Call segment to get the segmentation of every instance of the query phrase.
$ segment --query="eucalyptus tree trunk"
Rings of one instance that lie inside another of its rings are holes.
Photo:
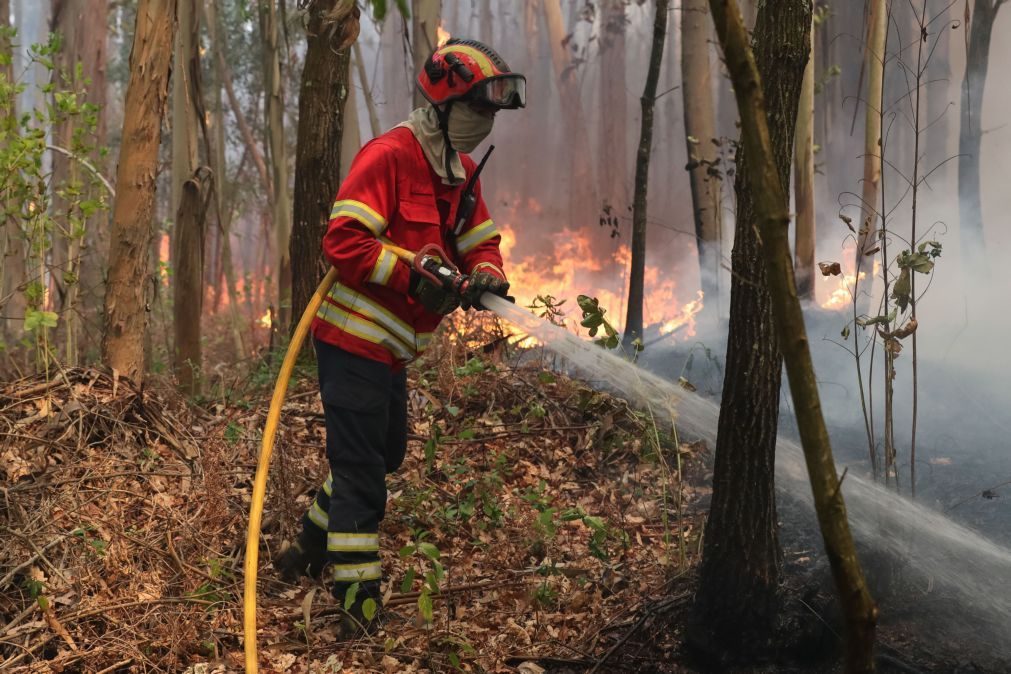
[[[0,190],[0,212],[4,215],[0,225],[0,320],[0,341],[8,358],[24,333],[23,326],[27,304],[23,286],[26,282],[26,242],[19,217],[7,214],[9,196]],[[0,125],[6,134],[16,134],[17,114],[17,100],[13,93],[2,101],[6,107],[0,108]],[[12,45],[6,34],[0,34],[0,76],[8,82],[13,82]],[[0,0],[0,21],[5,27],[10,25],[10,0]],[[4,183],[0,183],[2,191]]]
[[[641,128],[636,160],[633,205],[633,223],[631,249],[632,256],[627,311],[623,337],[623,342],[627,353],[633,353],[643,336],[643,313],[647,223],[647,193],[650,159],[653,136],[653,122],[660,69],[663,58],[669,0],[656,0],[651,51],[644,91],[640,99],[641,107]]]
[[[260,0],[260,23],[264,49],[264,63],[266,98],[265,113],[268,144],[274,189],[272,208],[272,215],[278,259],[276,268],[278,287],[278,319],[281,325],[289,324],[292,315],[291,292],[290,238],[291,234],[291,203],[288,190],[288,156],[284,130],[284,91],[281,71],[280,48],[280,30],[276,0]]]
[[[378,114],[376,108],[373,92],[369,80],[362,54],[360,44],[356,41],[353,45],[353,57],[357,72],[359,77],[359,81],[366,104],[372,138],[378,137],[382,132]],[[360,133],[359,135],[359,145],[360,143]],[[357,152],[357,146],[354,151]]]
[[[845,503],[819,401],[819,393],[790,258],[788,197],[784,188],[790,154],[781,152],[783,143],[790,143],[780,102],[776,102],[776,91],[783,87],[784,73],[789,81],[799,78],[805,53],[801,45],[791,45],[792,59],[770,62],[761,52],[762,17],[769,5],[761,6],[756,31],[757,62],[747,44],[747,36],[735,0],[711,0],[711,10],[735,89],[742,122],[742,152],[747,159],[741,169],[751,190],[750,207],[761,234],[761,249],[775,323],[785,359],[794,406],[819,523],[847,626],[846,671],[850,674],[874,672],[873,646],[877,609],[867,589],[847,521]],[[724,603],[751,606],[748,595],[736,591],[734,574],[723,579],[729,583],[718,589],[712,586],[703,558],[702,581],[708,592],[721,591]],[[809,25],[804,14],[811,11],[807,0],[785,0],[776,3],[776,11],[797,12],[787,24],[799,33]],[[732,496],[741,517],[747,514],[751,505],[744,490]],[[746,545],[722,552],[749,559],[752,548]],[[771,462],[758,478],[763,484],[772,482]],[[769,76],[766,99],[760,77],[762,70]],[[713,521],[711,517],[707,526],[707,550]],[[739,643],[740,634],[733,634],[727,643]],[[748,464],[740,465],[740,474],[746,478]],[[736,528],[742,526],[738,518],[731,522]],[[730,608],[732,612],[742,613],[742,608]],[[733,381],[728,367],[727,382]],[[780,20],[780,32],[786,28]],[[750,560],[739,565],[750,566]],[[723,409],[720,422],[722,434]]]
[[[178,29],[175,48],[172,95],[172,211],[174,222],[171,247],[174,340],[173,353],[174,371],[182,391],[189,395],[199,395],[202,357],[201,326],[203,299],[204,225],[204,199],[199,168],[198,127],[202,93],[196,81],[200,74],[199,47],[199,14],[196,0],[178,0]]]
[[[707,0],[682,0],[682,80],[683,112],[693,213],[701,284],[708,313],[719,312],[719,280],[721,249],[721,221],[722,179],[710,172],[717,157],[715,113],[711,79],[713,71],[709,60],[710,23]]]
[[[112,222],[109,269],[105,300],[106,329],[103,341],[103,359],[108,366],[139,384],[144,376],[144,347],[147,319],[145,296],[155,199],[162,117],[167,99],[176,24],[176,0],[138,0],[136,25],[130,59],[130,76],[126,94],[122,140],[116,183],[118,187]]]
[[[220,27],[218,21],[216,0],[206,0],[203,6],[210,40],[211,49],[215,51],[214,64],[213,129],[213,150],[210,160],[214,182],[215,211],[221,250],[221,270],[228,299],[229,318],[236,360],[245,356],[241,327],[242,322],[239,312],[239,303],[232,252],[230,230],[232,205],[225,200],[225,195],[228,190],[225,148],[226,142],[225,118],[223,94],[224,76],[222,65],[224,61],[224,42],[219,40]],[[216,299],[221,297],[222,287],[214,289]],[[219,275],[215,275],[215,282],[220,285]]]
[[[601,24],[597,39],[600,64],[600,85],[599,90],[601,119],[599,125],[599,157],[597,164],[601,169],[600,196],[619,213],[625,214],[628,195],[629,165],[627,135],[626,78],[626,20],[624,0],[603,0],[599,5]]]
[[[433,53],[437,44],[437,30],[441,14],[442,4],[441,0],[412,0],[412,9],[411,16],[412,22],[411,37],[412,43],[413,69],[410,80],[413,83],[429,55]],[[427,105],[427,101],[416,87],[412,87],[413,95],[413,103],[415,108]]]
[[[1000,8],[1006,0],[975,0],[968,39],[968,48],[962,93],[959,140],[958,182],[960,226],[963,268],[969,276],[978,279],[986,279],[989,275],[985,244],[985,229],[983,224],[980,179],[981,142],[983,133],[982,126],[982,107],[989,62],[989,54],[994,22]]]
[[[781,0],[760,5],[752,42],[759,73],[763,75],[765,103],[771,140],[766,155],[753,156],[751,145],[738,148],[736,181],[737,207],[732,267],[731,298],[725,381],[718,424],[711,508],[705,531],[703,553],[689,639],[701,652],[718,659],[750,661],[773,653],[780,600],[781,549],[778,542],[774,475],[782,364],[779,335],[775,331],[770,285],[756,228],[766,216],[764,208],[775,207],[777,213],[788,211],[788,198],[781,188],[775,201],[770,202],[756,173],[768,174],[766,180],[788,185],[799,97],[808,56],[812,10],[810,0]],[[714,0],[711,6],[719,30],[724,3]],[[734,13],[747,49],[745,31],[734,2]],[[756,76],[750,85],[762,96]],[[751,112],[740,105],[742,119]]]
[[[814,181],[814,108],[815,104],[814,91],[815,54],[814,47],[814,24],[812,23],[809,58],[804,74],[797,119],[794,164],[794,197],[796,214],[795,235],[795,264],[798,296],[805,301],[814,301],[816,229]]]
[[[345,124],[344,111],[351,80],[349,71],[351,46],[359,34],[359,11],[353,2],[349,5],[341,0],[315,0],[308,5],[307,48],[301,80],[295,166],[294,215],[290,246],[292,269],[292,299],[293,313],[292,330],[328,267],[322,254],[321,245],[340,180],[342,138]]]
[[[877,240],[879,188],[881,179],[883,147],[881,117],[888,10],[886,0],[869,0],[869,14],[864,64],[865,76],[868,84],[865,96],[865,132],[863,158],[864,162],[861,201],[861,220],[859,224],[855,263],[855,275],[858,280],[857,290],[859,286],[859,275],[864,269],[864,262],[868,251],[873,249]],[[866,280],[868,288],[873,284],[869,273]],[[859,300],[861,306],[866,306],[867,300]]]
[[[80,185],[80,199],[99,199],[107,196],[98,191],[105,189],[79,164],[83,158],[100,172],[105,173],[100,149],[106,141],[106,81],[108,0],[56,0],[53,4],[52,29],[62,36],[62,48],[55,61],[65,87],[84,93],[79,103],[96,106],[94,137],[95,147],[90,150],[76,146],[74,133],[81,123],[78,116],[64,120],[54,128],[53,143],[75,155],[74,159],[59,151],[52,153],[54,184]],[[61,317],[59,334],[65,347],[65,363],[76,366],[82,354],[89,360],[97,358],[101,329],[101,303],[104,292],[104,273],[108,244],[108,214],[104,211],[83,219],[80,213],[66,213],[69,203],[56,194],[53,205],[58,217],[69,225],[69,217],[81,218],[82,232],[69,227],[66,233],[54,237],[52,252],[55,284]]]

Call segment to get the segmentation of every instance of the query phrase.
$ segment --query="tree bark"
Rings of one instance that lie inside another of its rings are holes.
[[[301,81],[295,167],[294,216],[290,245],[293,316],[299,316],[328,268],[321,250],[322,240],[340,181],[341,147],[344,128],[344,110],[351,81],[349,70],[351,45],[357,37],[359,12],[354,2],[349,6],[339,0],[315,0],[309,7],[306,56]],[[294,331],[296,320],[289,327]]]
[[[280,60],[280,32],[276,0],[260,0],[260,23],[264,46],[265,82],[266,93],[265,110],[267,137],[271,162],[274,197],[272,204],[272,215],[278,259],[277,266],[278,298],[278,320],[281,325],[287,325],[292,318],[290,248],[291,224],[291,203],[288,190],[288,154],[285,140],[283,115],[284,105],[284,91],[282,82]]]
[[[631,249],[632,253],[627,311],[623,339],[626,353],[634,353],[636,339],[641,341],[643,334],[643,311],[647,221],[647,193],[650,159],[653,136],[653,122],[660,69],[663,58],[669,0],[656,0],[651,52],[644,90],[641,100],[641,129],[636,161],[633,203],[633,223]],[[624,105],[623,97],[619,97],[619,104]]]
[[[341,182],[348,173],[352,162],[362,145],[357,103],[358,93],[356,87],[350,86],[345,107],[344,122],[342,133],[340,167],[339,178]]]
[[[846,671],[852,674],[874,671],[873,650],[877,609],[867,589],[847,522],[845,505],[820,404],[818,389],[791,263],[788,236],[789,218],[784,165],[788,160],[781,154],[783,110],[778,108],[775,93],[785,79],[799,78],[805,51],[799,45],[790,50],[794,55],[788,60],[778,59],[775,71],[776,86],[770,86],[767,106],[760,77],[763,56],[761,50],[754,57],[747,45],[747,36],[735,0],[711,0],[711,9],[735,89],[742,122],[742,152],[747,158],[742,171],[751,187],[753,220],[759,226],[764,265],[778,336],[783,349],[793,402],[820,526],[847,625]],[[808,28],[810,6],[807,0],[791,0],[775,4],[778,11],[793,9],[799,14],[790,22],[796,32]],[[748,603],[747,598],[725,584],[721,591],[734,602]],[[762,16],[770,5],[763,5],[759,12],[756,46],[761,47]],[[732,552],[741,557],[749,557],[750,548],[743,547]],[[734,382],[728,367],[727,382]],[[723,579],[733,584],[735,575]],[[739,502],[745,501],[738,493],[734,498]],[[711,518],[707,527],[708,546]]]
[[[774,474],[782,362],[780,343],[773,321],[770,287],[756,228],[770,203],[786,214],[789,202],[781,189],[777,202],[769,202],[763,192],[766,182],[788,185],[799,97],[809,50],[811,19],[811,0],[783,0],[760,5],[754,33],[754,47],[758,70],[767,75],[765,94],[771,137],[768,153],[752,157],[752,146],[738,148],[736,177],[737,209],[732,265],[731,301],[725,379],[718,425],[711,507],[705,533],[699,584],[693,613],[691,642],[703,652],[717,657],[747,661],[769,655],[773,651],[778,614],[781,555],[777,533]],[[710,5],[719,30],[726,4],[714,0]],[[733,7],[743,40],[747,39],[738,9]],[[740,105],[742,118],[751,112]]]
[[[602,173],[600,184],[600,197],[618,212],[624,214],[628,199],[627,184],[629,176],[628,159],[626,89],[626,20],[624,0],[603,0],[598,7],[601,14],[601,25],[598,38],[600,65],[600,88],[599,158],[597,163]]]
[[[795,264],[798,294],[802,301],[814,301],[816,230],[814,181],[814,74],[815,70],[814,27],[812,22],[809,58],[804,74],[797,119],[794,162],[795,208],[796,212],[795,239]]]
[[[429,55],[434,52],[437,44],[437,30],[441,13],[442,0],[412,0],[412,27],[411,31],[413,66],[410,81],[412,85],[414,108],[428,105],[427,101],[419,90],[413,84]]]
[[[980,169],[982,130],[982,106],[988,68],[990,47],[994,23],[997,13],[1006,0],[976,0],[973,10],[962,90],[959,141],[958,181],[960,228],[963,268],[968,276],[978,280],[985,280],[989,275],[985,244],[985,232],[982,216]]]
[[[202,358],[200,322],[202,313],[204,284],[203,280],[206,201],[205,171],[199,169],[194,176],[184,182],[182,197],[176,217],[173,258],[177,261],[173,281],[173,305],[175,341],[175,370],[180,388],[184,394],[191,396],[199,395],[201,388],[201,368]]]
[[[682,7],[682,88],[689,177],[690,181],[701,287],[710,314],[719,310],[719,280],[721,249],[721,197],[722,180],[709,171],[717,157],[716,145],[712,141],[716,138],[715,117],[709,54],[710,22],[706,0],[684,0]]]
[[[76,365],[81,354],[96,358],[101,332],[101,304],[104,293],[104,275],[108,245],[108,214],[103,210],[83,222],[83,236],[55,237],[53,252],[56,284],[61,302],[57,309],[61,312],[61,336],[64,341],[67,365]],[[94,137],[95,149],[83,157],[100,172],[105,172],[100,150],[106,141],[106,81],[108,0],[57,1],[53,5],[52,29],[62,36],[62,48],[57,58],[57,66],[63,74],[66,86],[83,93],[83,102],[98,107]],[[58,152],[52,154],[54,183],[58,185],[71,181],[82,184],[82,199],[98,198],[103,187],[95,186],[93,177],[82,171],[78,161]],[[54,129],[54,144],[75,152],[72,121],[66,120]],[[66,209],[67,202],[55,196],[54,207],[58,212]]]
[[[135,35],[130,58],[130,76],[126,96],[120,158],[117,173],[117,194],[112,221],[109,273],[105,299],[106,329],[103,341],[103,359],[108,366],[140,384],[144,373],[144,345],[147,320],[145,301],[152,222],[155,204],[158,149],[161,138],[161,121],[167,99],[176,24],[176,0],[138,0]]]
[[[357,41],[353,45],[353,55],[359,79],[359,83],[362,89],[362,94],[365,100],[369,119],[371,133],[373,138],[378,137],[381,133],[381,128],[373,94],[369,81],[360,45]]]
[[[199,24],[195,0],[178,0],[178,23],[173,64],[172,93],[172,123],[171,136],[172,158],[171,193],[171,212],[174,216],[181,206],[185,184],[193,175],[199,164],[196,111],[193,81],[195,70]]]
[[[864,66],[868,86],[865,96],[865,127],[864,162],[861,202],[861,220],[859,226],[857,247],[855,253],[855,274],[859,281],[859,274],[863,269],[867,251],[873,248],[877,239],[878,202],[882,165],[882,132],[881,117],[887,23],[887,0],[869,0],[870,8]],[[868,274],[867,287],[873,283]]]

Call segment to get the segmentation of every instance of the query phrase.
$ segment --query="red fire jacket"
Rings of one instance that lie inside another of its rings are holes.
[[[366,144],[355,158],[337,196],[323,243],[324,255],[338,271],[338,279],[317,314],[311,329],[315,337],[352,353],[400,367],[424,351],[443,316],[429,312],[408,293],[410,270],[407,264],[382,247],[382,240],[411,251],[419,251],[425,244],[436,243],[446,251],[461,270],[468,274],[480,269],[505,278],[499,246],[500,237],[481,196],[480,180],[476,185],[477,207],[456,241],[455,251],[448,244],[464,186],[446,186],[429,164],[409,127],[397,127]],[[475,171],[475,163],[465,155],[460,155],[468,177]]]

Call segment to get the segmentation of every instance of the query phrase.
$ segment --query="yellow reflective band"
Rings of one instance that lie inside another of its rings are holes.
[[[473,274],[483,268],[489,268],[494,270],[505,279],[505,273],[497,266],[490,262],[481,262],[472,269],[470,273]]]
[[[387,285],[391,279],[397,260],[397,256],[385,249],[382,249],[377,259],[372,272],[368,280],[370,282],[382,285]]]
[[[384,328],[398,338],[408,347],[413,348],[415,344],[415,334],[413,329],[389,310],[361,293],[356,291],[336,281],[328,296],[335,302],[345,307],[349,310],[359,313]]]
[[[323,485],[323,491],[328,497],[332,496],[332,491],[333,483],[332,472],[326,480]]]
[[[335,202],[330,215],[331,220],[340,217],[347,217],[352,218],[362,223],[377,237],[383,233],[388,225],[386,219],[371,207],[361,202],[353,200],[343,200]]]
[[[327,538],[327,550],[335,552],[352,552],[357,551],[366,552],[379,550],[378,533],[367,533],[363,534],[355,533],[347,533],[329,532]]]
[[[317,317],[339,329],[364,340],[385,347],[398,358],[405,361],[413,358],[415,354],[389,332],[378,325],[356,315],[351,314],[329,301],[325,301],[317,313]]]
[[[363,564],[340,564],[332,565],[333,575],[333,580],[338,581],[363,581],[380,579],[382,575],[381,563],[377,561]]]
[[[461,254],[465,254],[480,244],[499,234],[499,233],[492,220],[490,219],[482,223],[463,233],[457,241],[457,251]]]
[[[433,333],[418,333],[417,338],[417,347],[419,355],[423,351],[427,349],[431,342],[433,337]]]
[[[492,77],[495,73],[494,67],[490,59],[483,53],[477,49],[464,45],[451,45],[446,47],[442,50],[442,54],[454,52],[466,54],[475,60],[485,77]]]
[[[311,522],[325,531],[328,529],[328,517],[327,513],[323,511],[318,502],[314,501],[308,512],[308,516]]]

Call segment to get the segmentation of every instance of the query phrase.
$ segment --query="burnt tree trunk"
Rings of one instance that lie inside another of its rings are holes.
[[[341,149],[344,124],[344,108],[351,82],[349,72],[351,45],[357,37],[359,29],[359,11],[353,3],[349,6],[339,0],[317,0],[308,6],[307,47],[300,89],[295,167],[294,214],[290,243],[292,282],[292,331],[328,267],[321,250],[322,240],[340,181]]]
[[[108,280],[105,297],[106,331],[102,342],[103,360],[108,366],[139,383],[144,373],[144,346],[147,321],[145,294],[155,201],[158,153],[161,137],[161,121],[167,98],[176,23],[176,0],[140,0],[138,4],[136,26],[130,60],[130,78],[126,95],[121,151],[117,173],[117,196],[113,212]]]
[[[698,592],[692,615],[691,643],[703,653],[715,657],[745,661],[764,656],[772,651],[779,604],[781,553],[777,536],[774,473],[782,363],[778,337],[774,328],[770,292],[757,234],[756,188],[747,166],[751,159],[743,147],[738,150],[736,179],[737,213],[733,251],[730,316],[725,379],[719,420],[711,507],[706,529]],[[767,75],[765,92],[775,171],[781,185],[788,184],[797,112],[805,66],[808,60],[811,19],[811,0],[785,0],[760,5],[752,42],[759,73]],[[781,206],[785,212],[789,206],[784,196]]]
[[[633,353],[636,347],[633,342],[641,340],[643,333],[643,315],[647,217],[647,192],[649,168],[653,134],[653,122],[659,74],[663,56],[669,0],[657,0],[656,4],[651,51],[644,92],[640,100],[642,113],[640,140],[637,152],[633,204],[632,254],[628,304],[623,339],[627,353]]]
[[[980,157],[982,134],[982,104],[989,62],[989,54],[993,28],[997,13],[1006,0],[975,0],[972,15],[962,92],[959,140],[958,183],[960,226],[963,269],[976,278],[986,278],[988,273],[982,212],[980,173]]]

